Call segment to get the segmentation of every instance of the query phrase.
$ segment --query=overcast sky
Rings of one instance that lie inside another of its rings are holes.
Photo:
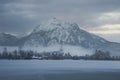
[[[79,26],[92,33],[94,33],[105,38],[110,41],[119,42],[120,42],[120,0],[0,0],[0,32],[6,32],[14,34],[23,35],[28,33],[36,26],[40,24],[40,22],[51,18],[54,17],[66,21],[70,21],[75,22],[79,24]]]

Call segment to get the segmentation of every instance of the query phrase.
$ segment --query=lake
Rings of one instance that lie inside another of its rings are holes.
[[[0,80],[120,80],[120,61],[100,61],[78,60],[0,60]]]

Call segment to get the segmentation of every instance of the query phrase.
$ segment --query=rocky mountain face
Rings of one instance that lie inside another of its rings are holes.
[[[7,46],[8,45],[10,40],[11,41],[16,42],[16,40],[18,41],[17,42],[17,43],[14,43],[18,45],[16,46],[22,46],[23,48],[26,47],[35,47],[39,48],[41,46],[46,47],[50,47],[56,45],[67,45],[81,47],[87,49],[95,50],[97,49],[105,51],[109,51],[113,54],[118,55],[120,55],[120,44],[118,43],[116,43],[110,42],[100,37],[90,33],[84,30],[83,30],[75,23],[61,22],[63,21],[58,20],[55,18],[54,18],[50,20],[44,23],[43,23],[35,28],[31,33],[31,34],[22,38],[18,40],[16,38],[14,37],[10,38],[11,40],[10,39],[9,41],[9,36],[7,39],[8,41],[7,44],[8,42]],[[15,39],[15,40],[13,40],[11,39]],[[2,42],[2,44],[3,43],[5,42]],[[2,39],[4,38],[0,38]],[[6,40],[2,40],[4,41]],[[1,42],[1,40],[0,41]]]

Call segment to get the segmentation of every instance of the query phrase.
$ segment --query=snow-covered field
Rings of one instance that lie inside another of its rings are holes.
[[[92,61],[74,60],[0,60],[0,80],[120,80],[120,62],[118,61]]]

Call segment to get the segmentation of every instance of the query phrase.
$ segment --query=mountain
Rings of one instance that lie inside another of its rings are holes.
[[[88,32],[82,29],[81,28],[78,24],[74,23],[64,22],[55,18],[53,18],[47,21],[42,23],[33,29],[33,31],[28,35],[19,39],[18,39],[14,36],[9,34],[5,34],[5,33],[0,34],[0,45],[3,46],[21,46],[22,49],[27,50],[32,50],[40,52],[58,51],[62,49],[65,53],[71,53],[73,55],[81,55],[92,54],[96,51],[95,50],[109,51],[111,54],[112,55],[120,55],[120,43],[118,43],[110,42],[94,34]]]
[[[76,23],[63,22],[54,18],[50,20],[44,23],[43,23],[35,28],[31,33],[31,34],[27,36],[22,39],[23,43],[23,47],[28,49],[29,46],[29,49],[35,49],[40,51],[59,50],[61,45],[62,45],[63,49],[63,51],[73,53],[79,54],[86,53],[92,53],[97,49],[105,51],[109,51],[113,54],[116,55],[120,55],[120,44],[118,43],[116,43],[110,42],[96,35],[90,33],[86,31],[81,29]]]
[[[35,28],[31,34],[30,34],[25,42],[24,46],[40,46],[38,45],[42,46],[40,45],[44,46],[48,46],[58,44],[67,45],[65,44],[70,45],[81,46],[87,48],[96,48],[100,46],[106,46],[107,43],[110,43],[104,39],[97,36],[89,33],[79,28],[79,27],[76,23],[72,23],[62,22],[58,20],[55,18],[53,18],[53,19],[49,21],[46,23],[40,25]]]
[[[17,44],[15,44],[18,39],[18,38],[10,34],[4,33],[0,33],[0,46],[15,46]]]

